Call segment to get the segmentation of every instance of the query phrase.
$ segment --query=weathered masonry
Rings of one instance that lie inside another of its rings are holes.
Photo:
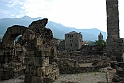
[[[81,33],[78,33],[74,31],[73,31],[71,32],[70,32],[66,34],[65,35],[65,50],[68,51],[76,51],[80,49],[82,45],[82,37]]]
[[[25,83],[48,83],[48,81],[56,79],[59,75],[59,71],[58,66],[54,59],[56,58],[56,51],[53,45],[52,38],[53,40],[53,34],[51,30],[45,27],[49,19],[45,18],[41,20],[34,21],[27,27],[16,25],[13,26],[8,28],[0,44],[0,57],[1,61],[0,66],[0,78],[3,79],[9,79],[13,77],[18,73],[24,68],[25,70],[24,75],[25,73]],[[14,41],[17,36],[19,36],[18,41],[14,42]],[[21,35],[20,37],[19,35]]]
[[[121,57],[124,52],[124,38],[120,38],[119,33],[119,17],[118,4],[118,0],[106,0],[106,4],[107,18],[107,45],[106,50],[107,48],[107,54],[112,57],[114,57],[115,56],[118,61],[121,61]]]

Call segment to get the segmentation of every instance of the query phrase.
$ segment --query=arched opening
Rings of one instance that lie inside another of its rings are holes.
[[[6,47],[13,47],[15,40],[17,40],[17,38],[19,38],[23,33],[26,29],[27,27],[16,25],[13,26],[8,28],[6,32],[3,37],[2,42],[3,46]]]
[[[14,40],[14,44],[15,46],[18,40],[22,35],[18,35]]]
[[[5,75],[2,75],[4,76],[0,78],[3,79],[9,79],[14,77],[12,76],[15,76],[24,72],[22,72],[24,67],[23,65],[24,63],[25,51],[24,53],[25,49],[25,48],[18,43],[17,43],[19,38],[21,37],[23,33],[26,29],[26,27],[22,26],[15,25],[13,26],[8,28],[5,34],[4,35],[1,43],[2,47],[2,53],[3,53],[0,57],[1,63],[0,67],[4,69],[2,70],[6,70],[6,72],[3,71]],[[7,73],[11,74],[8,76],[10,77],[3,77],[6,76]]]

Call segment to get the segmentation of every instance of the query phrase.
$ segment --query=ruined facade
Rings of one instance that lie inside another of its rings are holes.
[[[22,63],[24,63],[26,64],[25,72],[25,83],[46,83],[50,80],[53,80],[58,77],[59,73],[59,71],[58,66],[56,62],[54,62],[56,57],[56,49],[54,48],[52,38],[53,40],[53,35],[51,30],[45,27],[49,19],[45,18],[44,19],[35,21],[33,22],[27,27],[16,25],[13,26],[8,28],[2,40],[1,45],[1,53],[0,57],[1,61],[0,66],[1,64],[0,69],[1,69],[0,73],[4,73],[5,69],[8,76],[9,77],[5,79],[11,79],[9,78],[11,74],[9,74],[14,72],[16,71],[12,68],[16,68],[10,64],[14,62],[15,61],[13,60],[18,60],[19,64],[18,62],[18,66],[22,65]],[[14,42],[15,38],[20,35],[21,35],[16,42]],[[16,58],[19,58],[19,56],[25,56],[22,58],[18,59]],[[23,58],[28,59],[26,61],[26,63],[24,60]],[[4,77],[5,73],[3,76],[0,77]],[[23,61],[21,62],[19,61],[20,60]],[[18,68],[19,71],[19,69],[22,70],[20,69],[22,68]],[[16,75],[12,75],[13,77]],[[46,80],[44,79],[49,78]],[[22,48],[21,50],[19,49]],[[16,63],[15,65],[17,66]],[[16,59],[14,59],[15,57]],[[13,72],[10,72],[11,71]]]
[[[53,38],[54,46],[58,47],[61,41],[59,39],[55,38]]]
[[[4,35],[4,36],[0,44],[0,66],[1,72],[0,70],[1,75],[0,78],[3,80],[13,78],[17,73],[20,74],[23,72],[25,66],[24,59],[23,59],[25,55],[24,47],[22,46],[19,45],[21,44],[15,44],[15,43],[14,39],[15,40],[17,36],[22,35],[23,33],[26,29],[26,27],[22,26],[15,25],[13,26],[8,28],[5,34]]]
[[[120,60],[121,62],[121,57],[124,51],[124,38],[120,38],[119,33],[119,19],[118,4],[118,0],[106,0],[106,4],[107,16],[107,46],[106,47],[107,51],[106,49],[108,56],[112,57],[115,56],[119,62]]]
[[[82,44],[82,37],[81,33],[78,33],[74,31],[73,31],[71,32],[70,32],[66,34],[65,35],[65,50],[70,51],[76,51],[81,48]]]
[[[58,51],[65,51],[65,40],[62,40],[57,48]]]

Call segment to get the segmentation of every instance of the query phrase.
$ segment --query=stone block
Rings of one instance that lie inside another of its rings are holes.
[[[33,56],[38,57],[44,56],[43,55],[43,51],[35,51],[35,55]]]
[[[52,72],[52,67],[50,66],[46,66],[45,69],[45,75],[49,75],[50,72]]]
[[[2,51],[0,51],[0,56],[3,56],[4,54],[4,52]]]
[[[49,48],[47,49],[45,49],[44,54],[44,56],[50,56],[50,54],[49,50],[50,52]]]
[[[45,60],[41,57],[35,57],[34,60],[34,65],[39,67],[44,66],[45,66],[45,63],[42,61]]]
[[[30,58],[30,56],[34,55],[34,51],[27,51],[27,54]]]
[[[42,71],[41,67],[38,67],[37,70],[37,76],[42,77]]]
[[[44,78],[43,81],[43,83],[52,83],[52,79],[48,78]]]
[[[37,70],[31,70],[33,71],[33,75],[36,76],[37,74]]]
[[[35,61],[34,57],[30,57],[29,59],[30,59],[28,62],[29,67],[30,66],[33,66],[34,65],[34,61]]]
[[[25,77],[24,82],[27,83],[31,83],[32,81],[32,76],[34,75],[30,74],[25,74]],[[34,83],[35,83],[35,82],[34,81]]]
[[[37,38],[35,42],[37,42],[34,44],[38,45],[42,45],[42,39],[41,38]]]
[[[124,77],[124,69],[120,67],[117,68],[117,73],[120,77]]]
[[[42,78],[37,76],[33,76],[32,79],[31,83],[43,83],[43,79]],[[47,82],[46,81],[46,83],[47,83]]]

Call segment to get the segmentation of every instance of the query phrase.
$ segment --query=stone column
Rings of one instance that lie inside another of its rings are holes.
[[[106,38],[110,38],[112,36],[116,36],[114,37],[119,38],[119,17],[118,4],[118,0],[106,0],[106,4],[107,18],[107,35],[108,37]]]
[[[124,54],[123,52],[122,59],[123,61],[121,62],[124,62]]]
[[[120,54],[117,54],[119,50],[119,52],[120,52],[117,45],[116,39],[120,38],[119,33],[119,17],[118,4],[118,0],[106,0],[106,4],[107,18],[107,46],[106,47],[107,51],[107,55],[111,57],[113,56],[117,56]]]

